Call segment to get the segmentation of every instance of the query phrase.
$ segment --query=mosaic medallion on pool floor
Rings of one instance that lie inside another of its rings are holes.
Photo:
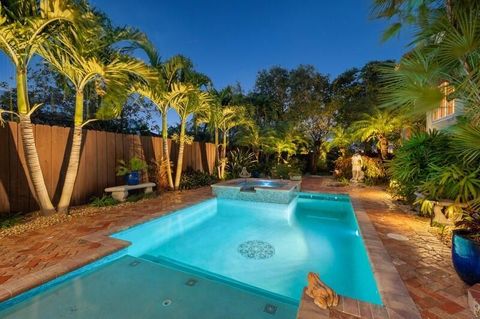
[[[253,259],[267,259],[272,257],[275,253],[275,248],[269,243],[263,241],[257,240],[252,240],[244,242],[239,245],[237,250],[240,254],[246,258]]]

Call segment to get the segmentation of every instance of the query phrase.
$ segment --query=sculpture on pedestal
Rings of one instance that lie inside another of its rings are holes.
[[[362,169],[363,165],[363,160],[361,155],[358,152],[353,155],[351,160],[352,162],[352,177],[351,182],[357,183],[362,182],[363,182],[364,178],[364,173]]]

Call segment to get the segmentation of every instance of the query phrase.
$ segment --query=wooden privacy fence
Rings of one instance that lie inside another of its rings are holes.
[[[124,184],[123,177],[117,177],[114,172],[119,160],[128,160],[134,156],[142,158],[149,164],[162,158],[162,138],[156,137],[121,134],[102,131],[83,130],[84,136],[79,170],[73,193],[72,205],[84,204],[90,201],[93,196],[101,196],[105,187]],[[19,134],[18,123],[10,122],[3,127],[0,127],[0,213],[11,212],[26,212],[39,209],[31,191],[31,184],[27,176],[22,144]],[[37,148],[47,188],[55,205],[58,201],[63,184],[67,163],[66,154],[70,149],[72,128],[43,125],[34,125],[34,129]],[[212,173],[214,169],[215,145],[208,143],[195,142],[185,147],[183,168],[205,171]],[[176,144],[169,140],[171,160],[176,163],[178,148]]]

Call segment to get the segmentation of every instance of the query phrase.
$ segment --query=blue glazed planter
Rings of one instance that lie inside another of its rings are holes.
[[[470,285],[473,285],[480,282],[480,244],[473,241],[465,237],[468,233],[464,230],[456,230],[453,232],[452,245],[452,259],[454,267],[457,273],[464,282]]]
[[[140,182],[140,172],[138,171],[133,171],[126,175],[126,179],[127,185],[138,185]]]

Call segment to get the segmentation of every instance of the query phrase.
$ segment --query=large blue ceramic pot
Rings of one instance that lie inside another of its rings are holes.
[[[138,185],[140,182],[140,172],[138,171],[133,171],[126,175],[126,179],[127,185]]]
[[[452,245],[452,258],[454,267],[457,273],[466,284],[473,285],[480,282],[480,244],[468,238],[468,232],[464,230],[456,230],[453,232]]]

